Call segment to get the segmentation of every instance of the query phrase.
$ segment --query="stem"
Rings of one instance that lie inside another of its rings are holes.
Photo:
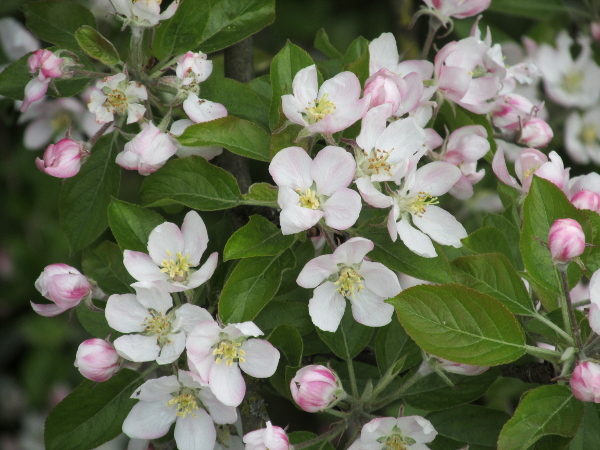
[[[332,251],[334,251],[337,247],[333,238],[329,231],[327,230],[319,223],[317,226],[322,235],[324,236],[326,240]]]
[[[575,346],[576,343],[573,337],[565,332],[564,330],[555,324],[546,317],[540,314],[537,314],[533,317],[543,323],[565,339],[569,346]]]
[[[345,431],[347,427],[347,423],[344,421],[332,428],[326,432],[314,438],[304,442],[297,444],[293,445],[294,449],[297,450],[309,447],[326,440],[328,441]]]
[[[162,69],[167,68],[171,66],[176,63],[179,57],[180,56],[175,56],[173,57],[168,59],[166,58],[162,60],[157,64],[155,66],[150,72],[150,77],[154,78],[159,76],[162,75]]]
[[[130,68],[136,77],[139,78],[142,71],[143,52],[142,50],[144,31],[144,27],[131,26],[130,53]]]
[[[584,351],[592,351],[600,342],[600,336],[594,333],[590,335],[590,336],[584,347]]]
[[[103,78],[110,74],[99,72],[86,70],[74,69],[71,71],[73,75],[77,75],[87,77]]]
[[[423,377],[431,372],[429,366],[424,362],[415,373],[406,380],[396,391],[391,394],[386,396],[386,398],[378,402],[373,404],[374,405],[368,409],[375,411],[397,400],[403,396],[407,390]]]
[[[563,321],[565,321],[565,326],[570,334],[574,336],[577,348],[581,352],[583,348],[580,333],[579,326],[575,316],[570,297],[567,275],[565,266],[558,269],[560,274],[561,282],[561,290],[562,290],[560,299],[561,303],[561,308],[563,311]]]
[[[553,350],[543,349],[543,348],[527,345],[525,345],[526,352],[532,355],[549,361],[553,363],[558,363],[561,357],[561,353]]]
[[[88,141],[90,148],[99,140],[99,138],[103,136],[105,132],[109,129],[111,125],[113,125],[114,121],[112,121],[102,125],[102,126]]]
[[[429,16],[429,25],[428,32],[421,56],[421,59],[426,59],[428,55],[434,40],[436,34],[442,24],[440,20],[433,16]]]

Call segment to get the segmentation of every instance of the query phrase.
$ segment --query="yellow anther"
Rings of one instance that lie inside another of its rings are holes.
[[[195,396],[189,393],[185,393],[173,398],[166,403],[167,406],[177,405],[177,411],[176,415],[184,419],[189,413],[195,418],[197,417],[193,411],[199,409]]]
[[[598,140],[598,136],[595,125],[590,124],[586,124],[588,125],[583,126],[582,131],[581,129],[580,137],[584,144],[588,146],[592,146],[597,144]]]
[[[305,108],[306,112],[307,120],[309,124],[313,124],[325,118],[328,114],[332,114],[336,108],[335,104],[328,99],[329,94],[325,94],[319,99],[315,99],[313,107]],[[312,102],[308,103],[312,105]]]
[[[371,156],[367,158],[366,167],[363,165],[365,169],[365,173],[370,174],[379,174],[382,172],[387,172],[388,175],[391,176],[391,165],[387,161],[393,149],[389,152],[380,149],[376,149]]]
[[[312,190],[313,189],[308,189],[302,194],[301,188],[296,190],[300,194],[298,206],[304,207],[309,209],[318,210],[320,205],[319,200],[316,195],[316,191]]]
[[[161,347],[167,343],[169,339],[168,336],[171,330],[171,323],[169,315],[165,315],[152,309],[149,309],[151,316],[146,318],[142,324],[144,328],[143,334],[150,336],[156,336]]]
[[[426,206],[438,204],[437,197],[432,197],[431,195],[424,192],[418,192],[420,193],[411,199],[408,207],[411,213],[419,217],[426,212]]]
[[[172,254],[170,251],[166,251],[168,258],[164,258],[161,264],[161,272],[168,273],[170,278],[174,281],[181,282],[187,280],[187,275],[190,269],[190,265],[191,263],[189,254],[185,256],[178,252],[175,259],[171,258]]]
[[[573,93],[578,91],[581,89],[581,85],[584,79],[584,75],[583,71],[576,71],[565,74],[560,84],[561,88],[568,93]]]
[[[212,353],[215,357],[216,364],[220,364],[224,360],[227,366],[232,366],[233,363],[240,362],[244,363],[246,361],[244,357],[246,355],[245,351],[238,348],[242,345],[240,342],[225,340],[221,340]]]
[[[51,120],[51,125],[52,129],[56,131],[61,130],[65,130],[63,129],[68,128],[72,121],[72,119],[70,115],[65,112],[62,112],[58,114]]]
[[[355,269],[348,267],[344,267],[339,273],[339,278],[334,284],[339,286],[337,290],[345,297],[350,297],[355,298],[355,291],[359,292],[365,287],[362,283],[363,279],[362,276],[357,273]]]

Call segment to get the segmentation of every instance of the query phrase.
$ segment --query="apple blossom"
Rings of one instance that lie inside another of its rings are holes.
[[[204,264],[197,271],[191,268],[198,266],[202,255],[207,248],[208,236],[205,225],[200,216],[195,211],[191,211],[186,214],[181,229],[172,223],[166,222],[153,229],[149,236],[148,243],[149,254],[128,250],[124,250],[124,265],[129,272],[138,282],[133,284],[134,287],[150,287],[155,286],[168,292],[179,292],[198,287],[209,279],[213,274],[217,264],[218,256],[216,252],[212,253]]]
[[[211,450],[215,447],[216,439],[215,423],[220,424],[234,423],[237,419],[237,413],[235,408],[224,405],[216,399],[210,389],[197,375],[180,369],[177,376],[173,375],[149,380],[142,384],[130,397],[139,401],[131,410],[123,423],[123,432],[131,438],[144,439],[156,439],[167,434],[172,424],[175,423],[174,435],[177,446],[180,450]]]
[[[117,155],[116,159],[116,163],[122,167],[129,170],[136,170],[142,175],[148,175],[154,172],[164,165],[167,160],[176,153],[177,148],[173,141],[167,134],[163,132],[151,122],[142,124],[141,125],[142,130],[129,142],[124,146],[124,150]]]
[[[196,123],[202,123],[225,117],[228,115],[227,109],[221,104],[207,100],[199,99],[196,93],[190,92],[184,101],[182,106],[185,112],[192,121]]]
[[[560,219],[554,221],[549,230],[548,244],[553,260],[560,262],[566,262],[581,255],[585,249],[585,237],[581,225],[573,219],[566,218]]]
[[[596,270],[590,279],[589,288],[589,295],[590,303],[589,314],[588,318],[590,327],[596,334],[600,334],[600,270]]]
[[[201,52],[196,53],[188,51],[178,59],[175,71],[177,76],[181,81],[183,86],[195,85],[204,81],[209,77],[213,69],[213,62],[207,59],[207,55]]]
[[[591,361],[578,362],[569,381],[574,396],[579,400],[585,402],[589,402],[600,403],[600,365]]]
[[[482,374],[490,368],[487,366],[481,366],[458,363],[438,357],[433,357],[432,360],[436,366],[446,372],[451,373],[468,376],[476,376]]]
[[[579,209],[588,209],[600,214],[600,194],[596,192],[585,190],[581,190],[574,195],[570,200],[575,207]]]
[[[90,296],[92,291],[91,285],[87,278],[76,269],[65,264],[58,263],[46,266],[41,274],[35,282],[35,287],[46,299],[50,300],[53,304],[38,304],[31,302],[32,307],[36,313],[48,317],[55,316],[67,310],[76,306],[85,298]]]
[[[354,319],[361,324],[373,327],[384,326],[391,321],[394,309],[385,300],[399,294],[401,289],[397,276],[389,269],[380,263],[365,260],[365,255],[374,248],[373,242],[364,238],[356,237],[350,239],[334,250],[333,254],[319,256],[308,262],[301,271],[296,281],[302,287],[315,290],[309,302],[309,313],[314,324],[322,330],[335,333],[344,314],[346,299],[350,302]]]
[[[240,369],[249,375],[258,378],[267,378],[273,375],[277,367],[280,356],[279,351],[267,341],[253,338],[264,334],[253,322],[231,323],[222,328],[216,321],[212,319],[199,323],[188,336],[186,344],[188,360],[191,370],[197,372],[203,380],[207,382],[215,395],[222,403],[232,406],[238,406],[244,398],[246,387]]]
[[[279,187],[278,204],[282,210],[280,217],[281,230],[284,235],[293,234],[311,228],[323,218],[328,226],[340,230],[350,228],[357,220],[362,206],[359,193],[347,188],[352,181],[356,170],[354,158],[341,147],[327,146],[312,160],[305,150],[299,147],[288,147],[277,153],[270,163],[269,172]]]
[[[565,191],[572,204],[579,209],[588,209],[600,213],[600,174],[593,172],[586,175],[571,178]]]
[[[282,104],[283,112],[290,121],[304,126],[308,135],[320,133],[329,135],[347,128],[363,117],[369,106],[369,96],[359,99],[361,92],[361,85],[356,75],[351,72],[341,72],[318,87],[317,70],[315,64],[297,71],[292,84],[293,94],[282,95]]]
[[[391,448],[398,448],[420,450],[425,450],[429,448],[425,444],[434,440],[437,435],[437,433],[432,424],[426,419],[420,416],[415,415],[404,417],[394,418],[390,417],[378,418],[372,420],[363,426],[360,437],[350,446],[348,450],[383,450]]]
[[[293,399],[303,411],[312,412],[317,412],[327,408],[335,401],[345,396],[344,390],[338,377],[331,369],[321,365],[309,365],[299,369],[290,384],[290,388]]]
[[[285,431],[281,428],[277,426],[273,426],[270,421],[266,421],[266,428],[253,431],[246,434],[243,438],[243,442],[246,444],[245,449],[248,450],[290,450],[290,446],[288,437]]]
[[[174,15],[179,5],[179,0],[174,0],[164,12],[160,13],[160,8],[161,0],[110,0],[117,13],[119,18],[124,21],[125,25],[130,24],[136,27],[153,27],[157,25],[159,21],[168,19]]]
[[[558,154],[554,151],[550,152],[549,157],[534,148],[523,149],[518,156],[515,163],[515,171],[520,183],[513,177],[509,173],[506,164],[502,147],[498,147],[492,163],[492,169],[501,182],[525,193],[529,191],[533,175],[546,179],[562,189],[568,185],[569,173],[569,169],[565,169],[562,160]]]
[[[190,147],[184,146],[176,139],[171,139],[177,148],[176,153],[177,156],[183,158],[192,155],[196,155],[208,160],[210,160],[216,156],[220,155],[223,152],[223,148],[218,146],[196,147]],[[181,119],[172,123],[171,128],[169,132],[171,136],[177,137],[181,136],[188,127],[195,124],[192,120],[186,119]]]
[[[72,73],[68,72],[67,67],[73,64],[73,60],[69,58],[62,58],[57,54],[45,49],[34,50],[27,62],[30,73],[38,73],[35,77],[29,81],[25,88],[24,100],[21,106],[21,112],[25,112],[31,103],[38,101],[46,94],[50,81],[54,78],[63,78],[72,76]]]
[[[113,121],[115,113],[121,115],[127,114],[127,125],[139,121],[144,115],[146,108],[139,102],[147,100],[148,96],[146,89],[143,85],[135,81],[128,82],[125,73],[118,73],[118,74],[106,77],[96,84],[97,90],[92,91],[88,105],[88,109],[96,115],[96,121],[99,123],[107,123]]]
[[[553,137],[553,132],[547,122],[540,118],[533,118],[522,122],[520,136],[518,142],[532,148],[536,148],[543,147],[549,144]]]
[[[581,115],[575,111],[570,114],[565,124],[565,146],[570,157],[576,162],[582,164],[588,164],[590,160],[596,164],[600,164],[600,107],[596,107]]]
[[[491,0],[423,0],[425,3],[443,23],[449,22],[451,17],[462,19],[480,14],[490,6]]]
[[[564,106],[571,107],[587,108],[596,104],[600,97],[600,68],[594,61],[589,38],[579,37],[577,41],[580,47],[577,59],[572,59],[571,48],[574,43],[566,31],[561,31],[556,39],[557,49],[545,44],[540,45],[535,58],[536,63],[543,75],[544,88],[548,96],[554,101]]]
[[[518,130],[522,123],[530,118],[539,108],[527,98],[521,95],[514,93],[500,96],[492,113],[493,124],[507,134],[513,133]]]
[[[95,338],[83,341],[77,349],[75,365],[83,376],[93,381],[102,382],[111,378],[119,370],[119,356],[117,352],[111,344],[101,339]]]
[[[119,355],[128,360],[136,362],[155,361],[159,364],[168,364],[178,359],[185,347],[186,336],[197,323],[207,320],[211,320],[212,316],[204,309],[198,306],[187,303],[173,309],[173,300],[168,292],[153,287],[148,289],[138,288],[135,294],[114,294],[109,297],[105,311],[106,319],[110,327],[122,333],[135,333],[122,336],[114,340],[114,346]]]
[[[46,149],[43,155],[43,159],[36,158],[36,165],[40,171],[52,176],[59,178],[68,178],[77,174],[81,167],[81,157],[85,154],[89,154],[85,148],[85,144],[69,139],[63,139],[54,144],[50,144]]]

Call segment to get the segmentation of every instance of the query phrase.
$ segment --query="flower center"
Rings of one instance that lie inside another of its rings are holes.
[[[119,114],[123,114],[126,110],[128,105],[128,101],[127,97],[123,91],[117,90],[112,90],[111,91],[109,87],[108,90],[104,90],[104,92],[107,97],[103,105],[105,108],[111,109],[115,111]]]
[[[172,258],[172,252],[167,251],[167,256],[170,258],[164,258],[161,264],[161,272],[168,273],[170,277],[173,281],[179,282],[183,282],[187,279],[187,275],[190,269],[190,265],[191,263],[189,254],[184,257],[179,251],[175,256],[175,259]]]
[[[397,434],[392,434],[394,435],[387,436],[383,446],[383,450],[406,450],[407,448],[406,443],[401,435]]]
[[[348,267],[344,267],[339,273],[339,278],[334,284],[339,286],[337,290],[345,297],[350,297],[355,298],[355,290],[360,293],[360,290],[364,289],[364,285],[362,283],[363,279],[361,275],[357,273],[355,269]]]
[[[178,396],[174,397],[165,404],[169,406],[177,405],[177,411],[176,415],[184,419],[189,413],[195,418],[197,417],[193,411],[199,409],[196,399],[194,395],[190,393],[183,393]]]
[[[314,106],[307,108],[306,109],[307,120],[309,124],[313,124],[321,120],[329,114],[332,114],[336,108],[335,104],[328,99],[329,94],[325,94],[319,99],[315,99]],[[309,102],[309,105],[312,105],[312,102]]]
[[[365,173],[372,175],[373,174],[380,174],[381,172],[385,172],[391,177],[391,165],[387,161],[389,157],[391,152],[383,151],[385,150],[376,149],[375,150],[370,157],[365,153],[367,160],[365,163]]]
[[[54,131],[59,131],[68,128],[72,121],[71,116],[65,112],[61,112],[55,116],[51,121],[51,126]]]
[[[166,317],[163,313],[151,309],[149,310],[151,317],[146,318],[142,324],[145,329],[143,334],[153,336],[157,336],[159,345],[162,347],[169,341],[168,336],[171,330],[171,324],[170,317],[167,313]]]
[[[319,210],[320,202],[316,195],[316,191],[309,188],[302,194],[300,189],[295,190],[300,194],[298,205],[305,208],[316,210]]]
[[[563,90],[568,93],[574,93],[580,90],[582,82],[584,78],[584,74],[583,71],[573,71],[575,72],[570,72],[564,75],[560,85]]]
[[[596,145],[598,138],[595,126],[591,124],[588,124],[583,127],[581,131],[580,138],[586,146],[591,146]]]
[[[419,192],[419,194],[415,196],[408,200],[408,204],[406,209],[414,215],[421,217],[426,211],[426,206],[438,204],[437,197],[434,197],[427,193],[423,192]]]
[[[246,362],[245,357],[245,351],[239,348],[242,344],[238,342],[226,340],[222,340],[214,350],[213,350],[212,354],[216,356],[215,360],[216,364],[220,364],[224,360],[227,366],[231,366],[235,363],[240,362]]]

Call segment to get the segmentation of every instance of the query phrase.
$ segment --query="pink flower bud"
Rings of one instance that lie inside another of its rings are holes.
[[[65,311],[78,305],[81,300],[91,293],[91,286],[87,278],[74,268],[64,264],[53,264],[46,267],[35,283],[35,287],[42,295],[54,304],[37,304],[31,303],[34,310],[39,314],[48,317],[57,315]]]
[[[371,94],[369,109],[389,102],[392,106],[391,112],[394,113],[398,110],[401,100],[401,94],[397,84],[393,78],[394,74],[389,73],[388,69],[382,69],[372,76],[365,82],[364,95]],[[396,74],[395,78],[399,78]]]
[[[142,175],[148,175],[154,172],[164,165],[167,160],[176,153],[177,148],[173,141],[173,139],[150,122],[150,123],[142,125],[142,131],[126,144],[123,151],[118,154],[116,158],[116,163],[122,167],[129,170],[137,170]]]
[[[304,411],[311,412],[317,412],[326,408],[337,399],[339,395],[343,392],[336,374],[331,370],[324,366],[320,365],[309,365],[300,369],[292,380],[290,384],[291,393],[294,400]]]
[[[553,137],[553,132],[547,122],[539,118],[533,118],[523,123],[519,142],[530,147],[536,148],[547,146]]]
[[[271,422],[267,420],[266,428],[253,431],[243,436],[243,441],[246,445],[244,450],[287,450],[290,448],[288,436],[283,429],[277,426],[272,426]]]
[[[25,88],[24,95],[24,99],[20,111],[25,112],[28,108],[30,104],[39,100],[43,98],[46,93],[48,88],[49,78],[41,81],[37,78],[33,78],[33,79],[29,81]]]
[[[176,74],[182,81],[185,86],[193,83],[200,83],[206,80],[211,74],[213,69],[213,65],[212,61],[207,60],[207,55],[201,52],[196,53],[189,51],[182,56],[177,60]]]
[[[600,196],[598,193],[587,190],[581,190],[574,195],[571,199],[571,203],[578,209],[588,209],[600,214]]]
[[[585,249],[585,237],[581,225],[575,220],[566,218],[557,220],[551,225],[548,238],[550,251],[554,260],[562,262],[568,261],[581,255]]]
[[[585,402],[591,402],[600,403],[600,365],[597,364],[590,361],[585,361],[585,362],[577,364],[570,380],[570,385],[574,396],[578,399]]]
[[[33,52],[27,61],[30,73],[34,73],[39,70],[38,78],[42,81],[48,78],[58,78],[63,75],[61,65],[65,59],[57,57],[52,51],[41,49]]]
[[[85,341],[81,343],[77,351],[75,365],[83,376],[93,381],[100,382],[108,380],[118,371],[119,365],[119,356],[112,345],[101,339],[93,338]]]
[[[437,365],[442,369],[447,372],[461,375],[470,376],[474,376],[482,374],[490,368],[487,366],[480,366],[465,364],[458,363],[441,358],[436,357]]]
[[[598,22],[593,22],[591,25],[591,34],[593,39],[597,42],[599,42],[600,40],[600,22],[596,21]]]
[[[43,159],[37,158],[36,165],[40,171],[52,176],[59,178],[68,178],[77,174],[81,167],[81,157],[84,152],[84,147],[83,143],[66,138],[59,141],[55,144],[50,144],[44,152]]]
[[[527,98],[518,94],[509,94],[501,97],[494,111],[492,112],[493,122],[495,126],[502,128],[508,131],[513,131],[517,129],[522,121],[530,117],[535,107],[535,105]]]

